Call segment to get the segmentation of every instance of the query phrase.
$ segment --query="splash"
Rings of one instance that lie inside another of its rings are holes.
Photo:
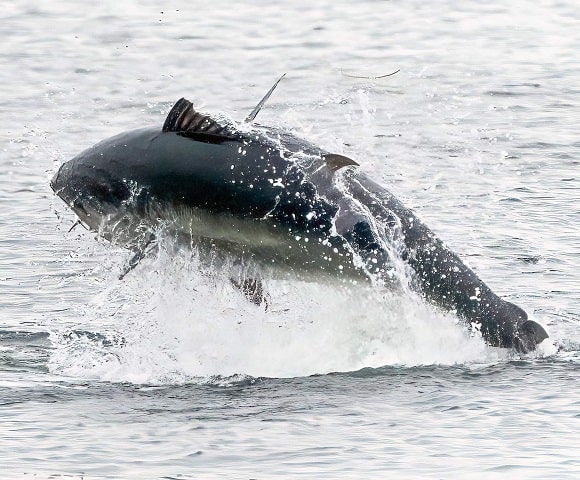
[[[269,308],[255,306],[230,282],[231,266],[208,266],[193,250],[161,248],[157,256],[147,259],[122,282],[116,280],[117,271],[109,271],[111,285],[98,294],[86,309],[81,323],[87,329],[53,332],[51,337],[54,347],[49,364],[50,371],[62,375],[116,382],[151,384],[221,381],[225,378],[268,377],[292,377],[391,365],[450,364],[489,360],[494,354],[477,336],[470,337],[453,317],[434,312],[418,296],[397,294],[365,285],[330,283],[324,284],[299,281],[290,277],[265,276],[263,281],[269,297]]]
[[[88,328],[54,332],[51,338],[55,347],[49,366],[54,373],[84,378],[94,378],[112,382],[159,383],[203,382],[211,378],[292,377],[391,365],[413,366],[431,364],[451,364],[495,360],[500,353],[486,347],[477,332],[471,335],[458,324],[456,317],[433,310],[409,286],[410,273],[407,265],[401,261],[394,230],[373,221],[371,226],[388,258],[389,273],[401,287],[397,293],[387,290],[384,279],[367,286],[354,283],[310,283],[279,272],[267,271],[260,274],[269,298],[267,309],[249,302],[231,280],[232,272],[239,268],[221,260],[215,263],[200,260],[195,246],[184,249],[170,243],[161,244],[157,255],[148,257],[120,283],[116,269],[103,272],[110,277],[109,286],[96,295],[78,323]],[[366,91],[359,90],[358,101],[365,126],[372,125],[375,112]],[[110,236],[100,230],[101,237],[129,237],[139,230],[133,223],[113,223]],[[193,239],[192,222],[196,212],[176,212],[177,221],[188,217],[189,223],[181,227]],[[377,264],[384,265],[372,257],[366,262],[359,258],[359,267],[372,277]],[[372,212],[352,198],[354,211],[361,211],[365,218],[374,219]],[[249,269],[241,273],[249,279],[254,274]],[[142,231],[147,233],[157,225],[146,225]],[[283,149],[280,138],[274,137],[278,148]],[[345,198],[351,197],[342,185]]]

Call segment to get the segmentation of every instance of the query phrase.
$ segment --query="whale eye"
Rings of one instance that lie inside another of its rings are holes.
[[[109,185],[103,182],[99,182],[93,185],[94,195],[100,198],[105,198],[110,197],[112,193],[111,189]]]
[[[123,201],[129,198],[130,193],[127,186],[124,182],[115,180],[111,181],[101,180],[94,183],[92,187],[93,193],[94,196],[102,201],[115,204]]]

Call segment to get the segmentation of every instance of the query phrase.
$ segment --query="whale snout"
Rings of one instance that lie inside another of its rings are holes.
[[[118,211],[121,206],[130,196],[129,186],[121,179],[113,176],[108,172],[92,163],[78,161],[79,157],[75,158],[63,164],[50,181],[50,185],[53,190],[66,204],[70,206],[80,219],[92,228],[98,228],[102,218]]]
[[[50,186],[55,193],[64,200],[63,196],[61,194],[65,188],[65,183],[63,179],[66,175],[65,169],[67,171],[67,163],[64,163],[53,176],[50,182]]]

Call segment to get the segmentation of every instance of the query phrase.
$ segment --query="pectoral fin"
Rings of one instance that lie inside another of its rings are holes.
[[[156,246],[156,237],[152,232],[149,237],[133,252],[135,252],[133,256],[129,261],[128,264],[123,271],[119,276],[119,280],[123,280],[124,277],[137,266],[142,259],[146,256],[149,251]]]
[[[250,302],[258,306],[264,305],[266,312],[270,305],[269,294],[265,291],[261,280],[252,278],[246,278],[238,282],[231,277],[230,281],[246,298]]]

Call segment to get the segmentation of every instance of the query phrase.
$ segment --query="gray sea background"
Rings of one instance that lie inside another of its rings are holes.
[[[0,478],[156,479],[241,478],[580,479],[580,9],[577,1],[352,1],[136,2],[4,1],[0,10]],[[329,150],[349,156],[412,209],[501,296],[520,305],[551,334],[536,353],[523,356],[489,347],[457,322],[413,297],[383,297],[376,292],[339,290],[313,283],[271,280],[272,312],[259,311],[223,280],[208,281],[191,255],[162,253],[146,260],[122,282],[117,277],[131,254],[73,226],[75,215],[50,191],[49,180],[61,164],[92,144],[125,130],[162,123],[173,103],[183,95],[203,110],[242,120],[283,72],[287,75],[260,114],[260,123],[283,127]]]

